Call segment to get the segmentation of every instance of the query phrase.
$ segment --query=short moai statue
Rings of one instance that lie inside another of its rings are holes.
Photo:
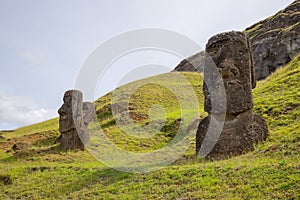
[[[65,92],[63,99],[64,103],[58,111],[59,115],[59,130],[61,134],[57,141],[59,143],[62,150],[70,150],[79,149],[83,150],[85,147],[85,145],[88,145],[90,140],[89,134],[87,128],[88,124],[92,121],[92,116],[91,118],[92,113],[95,113],[93,104],[88,102],[83,103],[83,96],[81,91],[75,90],[69,90]]]
[[[206,46],[206,57],[204,69],[204,82],[203,89],[205,98],[204,105],[204,109],[209,115],[200,122],[196,136],[196,154],[203,157],[215,159],[220,159],[242,154],[249,151],[253,150],[255,144],[266,139],[268,135],[268,130],[266,122],[261,116],[254,114],[252,110],[253,106],[252,90],[256,85],[256,81],[253,66],[252,54],[248,38],[244,33],[234,31],[230,32],[222,33],[212,37],[208,42]],[[219,134],[213,133],[218,131],[216,127],[219,124],[223,124]]]
[[[96,113],[94,104],[90,102],[83,102],[83,116],[84,124],[87,128],[88,126],[92,121],[96,121]]]

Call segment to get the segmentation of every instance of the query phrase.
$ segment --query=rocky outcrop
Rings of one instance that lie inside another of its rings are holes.
[[[297,55],[300,51],[300,0],[296,0],[286,8],[273,16],[259,22],[251,26],[244,31],[248,36],[252,45],[254,65],[256,73],[256,79],[259,80],[263,79],[273,72],[277,69],[285,65]],[[184,59],[173,71],[197,71],[198,68],[201,73],[202,72],[204,63],[203,58],[205,53],[201,52]]]
[[[209,115],[200,122],[196,136],[196,152],[198,156],[217,159],[224,158],[244,153],[253,150],[255,144],[266,139],[268,132],[266,121],[261,116],[257,115],[252,112],[253,105],[252,90],[256,86],[256,82],[250,46],[247,36],[243,33],[234,31],[216,35],[209,40],[206,49],[208,55],[205,60],[203,89],[205,98],[204,105],[204,109]]]
[[[263,79],[273,72],[277,69],[285,65],[295,57],[300,51],[300,0],[297,0],[283,10],[279,12],[273,16],[261,21],[246,29],[245,33],[249,36],[252,46],[254,62],[254,66],[256,71],[256,75],[258,80]]]

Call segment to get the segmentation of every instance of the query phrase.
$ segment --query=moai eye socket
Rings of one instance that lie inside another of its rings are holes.
[[[235,66],[234,61],[234,60],[226,58],[218,65],[220,75],[221,75],[224,81],[233,80],[238,78],[239,73],[239,69]]]

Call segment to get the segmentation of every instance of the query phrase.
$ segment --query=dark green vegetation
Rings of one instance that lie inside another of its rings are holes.
[[[147,199],[208,199],[212,198],[247,199],[300,199],[300,163],[299,159],[300,139],[300,54],[287,66],[277,71],[266,80],[260,82],[254,92],[255,110],[267,119],[270,131],[270,136],[266,142],[257,146],[253,152],[226,160],[218,161],[211,161],[197,160],[192,156],[195,147],[193,142],[183,158],[172,165],[157,171],[141,174],[134,174],[117,171],[106,167],[96,160],[86,151],[80,151],[62,152],[54,148],[53,142],[59,134],[57,130],[57,119],[52,120],[19,129],[13,132],[6,132],[0,133],[5,138],[0,140],[0,199]],[[141,152],[160,148],[169,142],[176,131],[176,123],[181,116],[179,108],[178,99],[188,104],[194,104],[190,101],[191,95],[186,88],[187,82],[183,83],[172,77],[173,73],[153,77],[123,86],[118,90],[130,91],[133,85],[153,79],[156,84],[151,83],[144,85],[134,92],[130,99],[130,114],[136,123],[142,126],[150,122],[148,110],[154,104],[159,104],[165,108],[167,119],[165,127],[153,137],[146,139],[135,138],[127,135],[116,126],[109,108],[111,93],[97,100],[98,117],[107,136],[119,146],[127,150]],[[199,73],[182,73],[193,86],[200,100],[200,111],[203,117],[202,107],[203,98],[201,90],[202,81]],[[32,148],[11,152],[4,152],[15,143],[20,141],[32,143]],[[174,86],[181,95],[177,99],[165,85]],[[194,110],[187,110],[187,118],[195,118],[199,114]]]
[[[249,37],[250,39],[251,40],[258,37],[261,38],[265,38],[267,34],[268,35],[272,35],[272,33],[275,35],[285,35],[290,32],[295,31],[297,35],[298,28],[300,24],[299,19],[299,9],[300,1],[296,0],[287,7],[274,15],[267,18],[258,22],[251,26],[246,29],[245,32]]]

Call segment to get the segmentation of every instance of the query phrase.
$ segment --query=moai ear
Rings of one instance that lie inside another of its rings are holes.
[[[253,90],[256,86],[256,79],[254,65],[252,50],[250,41],[248,37],[246,36],[247,45],[249,50],[250,58],[250,69],[251,67],[250,72],[251,74],[250,75],[252,88]]]

